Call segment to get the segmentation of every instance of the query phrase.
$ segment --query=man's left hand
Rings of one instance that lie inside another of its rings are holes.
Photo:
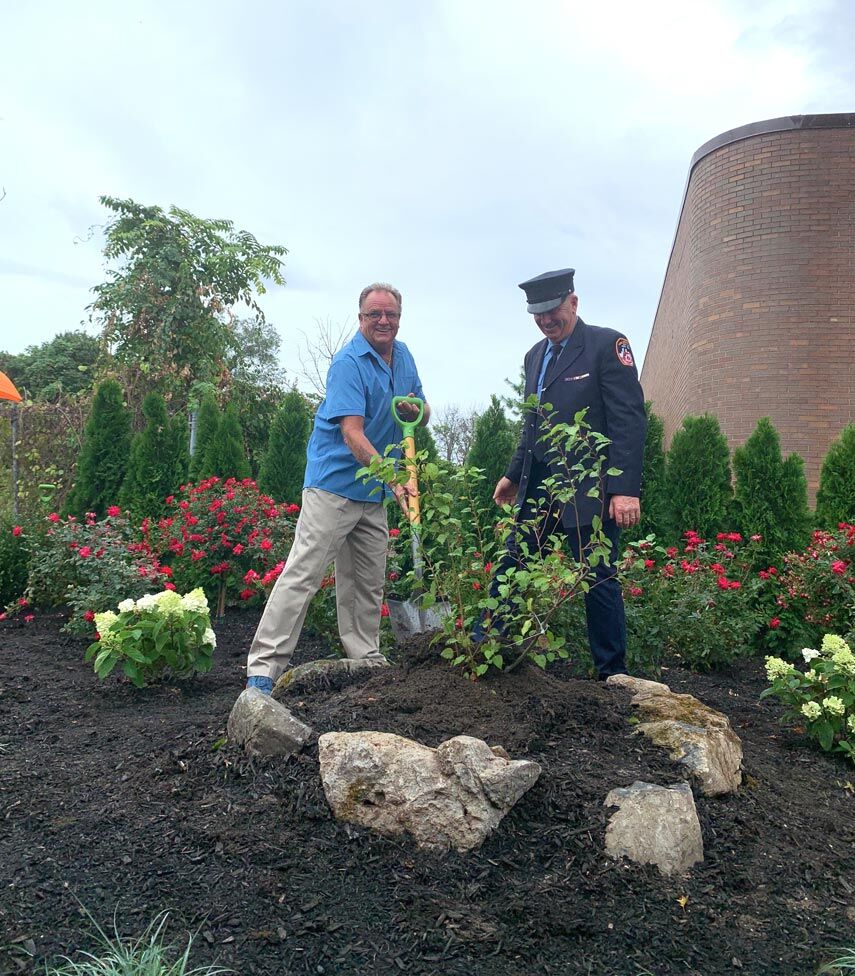
[[[637,525],[640,519],[640,498],[631,496],[615,495],[611,497],[609,508],[609,517],[615,520],[619,528],[626,529]]]

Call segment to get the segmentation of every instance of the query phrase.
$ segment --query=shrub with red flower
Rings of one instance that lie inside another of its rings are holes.
[[[186,485],[175,495],[167,498],[166,515],[157,524],[146,526],[145,538],[172,572],[174,583],[182,593],[201,585],[221,615],[227,603],[261,602],[284,564],[292,543],[299,505],[277,504],[250,479],[221,479],[213,477],[194,485]]]

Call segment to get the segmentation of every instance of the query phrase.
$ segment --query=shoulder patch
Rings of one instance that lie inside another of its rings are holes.
[[[616,341],[615,347],[618,360],[625,366],[630,367],[634,365],[634,361],[628,340],[624,337],[620,337]]]

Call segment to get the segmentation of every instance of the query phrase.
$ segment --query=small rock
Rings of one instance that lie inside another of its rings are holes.
[[[273,691],[273,697],[278,700],[283,692],[287,691],[292,692],[303,685],[310,684],[320,677],[328,677],[341,673],[355,673],[366,669],[389,666],[389,662],[384,658],[351,660],[346,658],[336,658],[311,661],[285,671],[275,684]]]
[[[248,754],[261,756],[290,755],[299,752],[314,734],[310,727],[294,717],[286,707],[256,688],[248,688],[243,691],[234,705],[228,721],[227,733],[230,740],[242,746]]]
[[[658,682],[640,678],[626,674],[618,674],[607,677],[605,683],[607,687],[619,687],[628,689],[635,693],[650,691],[659,691],[670,692],[670,688],[665,684]]]
[[[611,817],[606,831],[605,844],[607,853],[616,858],[624,856],[639,864],[655,864],[663,875],[683,875],[696,863],[703,861],[703,844],[700,825],[691,789],[688,783],[680,783],[668,788],[636,780],[630,787],[614,789],[607,795],[604,805],[620,808]]]

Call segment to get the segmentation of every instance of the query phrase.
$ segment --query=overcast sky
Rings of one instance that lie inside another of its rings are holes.
[[[641,361],[650,335],[692,154],[710,137],[747,123],[788,115],[855,111],[855,2],[851,0],[527,0],[424,0],[418,3],[387,0],[74,0],[0,0],[3,43],[0,64],[0,205],[0,348],[15,353],[87,321],[91,287],[104,280],[101,193],[228,220],[265,242],[286,245],[286,287],[270,289],[261,304],[283,339],[283,366],[295,375],[300,332],[314,333],[317,319],[355,325],[358,291],[372,280],[389,280],[404,293],[400,336],[414,352],[429,401],[481,406],[519,372],[524,351],[539,338],[517,282],[547,270],[574,266],[582,317],[626,332]]]

